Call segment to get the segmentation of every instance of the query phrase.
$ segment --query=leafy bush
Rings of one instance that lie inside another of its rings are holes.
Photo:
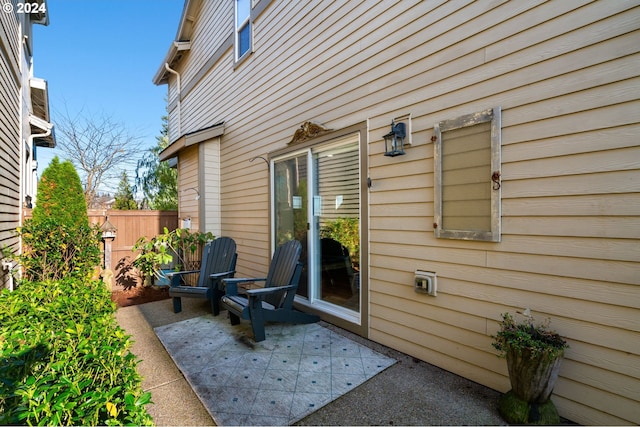
[[[37,220],[27,220],[22,227],[17,230],[23,240],[23,253],[13,257],[19,261],[23,268],[24,278],[31,281],[58,280],[68,276],[84,279],[91,276],[96,266],[100,264],[100,254],[99,241],[101,232],[98,226],[92,227],[88,224],[72,225],[61,223],[55,218],[50,217]]]
[[[146,277],[151,277],[158,274],[163,265],[173,264],[178,271],[186,267],[192,256],[207,242],[212,240],[216,237],[210,232],[192,232],[188,229],[176,229],[170,232],[165,226],[164,233],[151,238],[144,236],[140,237],[133,247],[132,251],[140,251],[133,263],[134,266]]]
[[[0,424],[47,425],[152,425],[152,420],[143,406],[150,402],[150,393],[141,391],[141,379],[136,370],[137,359],[129,350],[132,341],[117,324],[114,317],[115,305],[111,302],[109,293],[101,282],[84,283],[76,279],[67,279],[60,281],[36,282],[24,282],[16,291],[0,291],[0,323],[2,330],[0,338]]]

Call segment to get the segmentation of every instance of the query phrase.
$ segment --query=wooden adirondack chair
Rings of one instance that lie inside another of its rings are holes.
[[[256,342],[265,340],[265,330],[264,326],[267,321],[299,324],[313,323],[321,320],[318,316],[293,310],[293,302],[302,270],[302,265],[299,261],[301,250],[300,242],[293,240],[278,247],[273,256],[266,278],[228,278],[222,279],[226,294],[221,299],[221,305],[229,311],[230,320],[232,325],[240,324],[240,319],[250,320],[254,336]],[[264,288],[245,290],[244,296],[238,292],[238,283],[265,281]]]
[[[220,237],[206,244],[203,249],[201,266],[200,270],[173,272],[166,274],[170,279],[169,295],[173,298],[174,313],[178,313],[182,310],[181,297],[189,297],[206,299],[210,301],[212,311],[214,315],[218,315],[220,310],[219,300],[224,293],[220,284],[220,279],[234,277],[237,257],[235,240],[227,237]],[[182,285],[181,278],[189,274],[199,274],[197,286],[190,286]]]

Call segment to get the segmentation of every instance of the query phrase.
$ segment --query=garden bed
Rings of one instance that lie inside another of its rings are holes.
[[[124,290],[114,290],[111,294],[111,300],[116,303],[118,308],[147,303],[167,299],[169,298],[168,287],[142,286],[137,286]]]

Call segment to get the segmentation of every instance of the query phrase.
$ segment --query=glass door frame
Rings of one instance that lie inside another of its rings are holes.
[[[296,146],[274,152],[269,154],[270,174],[270,228],[271,234],[270,243],[273,251],[275,247],[275,199],[274,195],[275,181],[275,163],[305,154],[307,159],[309,182],[307,190],[307,221],[313,220],[313,200],[314,186],[310,182],[318,178],[313,159],[314,150],[324,150],[330,147],[357,141],[359,149],[359,156],[360,232],[360,288],[359,293],[360,303],[358,312],[321,300],[310,287],[307,298],[296,296],[295,303],[301,309],[319,314],[323,319],[366,337],[368,330],[368,213],[367,160],[366,122],[307,141]],[[309,226],[307,240],[308,260],[315,259],[317,247],[313,242],[319,238],[319,231]],[[316,264],[308,261],[308,274],[309,280],[319,277]]]

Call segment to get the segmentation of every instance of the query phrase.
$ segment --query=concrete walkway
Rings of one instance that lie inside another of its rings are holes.
[[[396,351],[329,325],[334,330],[339,331],[351,339],[397,360],[396,364],[360,386],[303,419],[296,425],[506,425],[496,410],[499,393]],[[158,426],[214,425],[213,421],[154,333],[153,328],[183,320],[208,314],[208,303],[204,300],[183,298],[183,311],[178,314],[173,314],[171,300],[166,300],[118,309],[116,316],[119,323],[135,340],[132,350],[142,361],[137,368],[143,379],[143,388],[152,393],[152,404],[146,407]]]

